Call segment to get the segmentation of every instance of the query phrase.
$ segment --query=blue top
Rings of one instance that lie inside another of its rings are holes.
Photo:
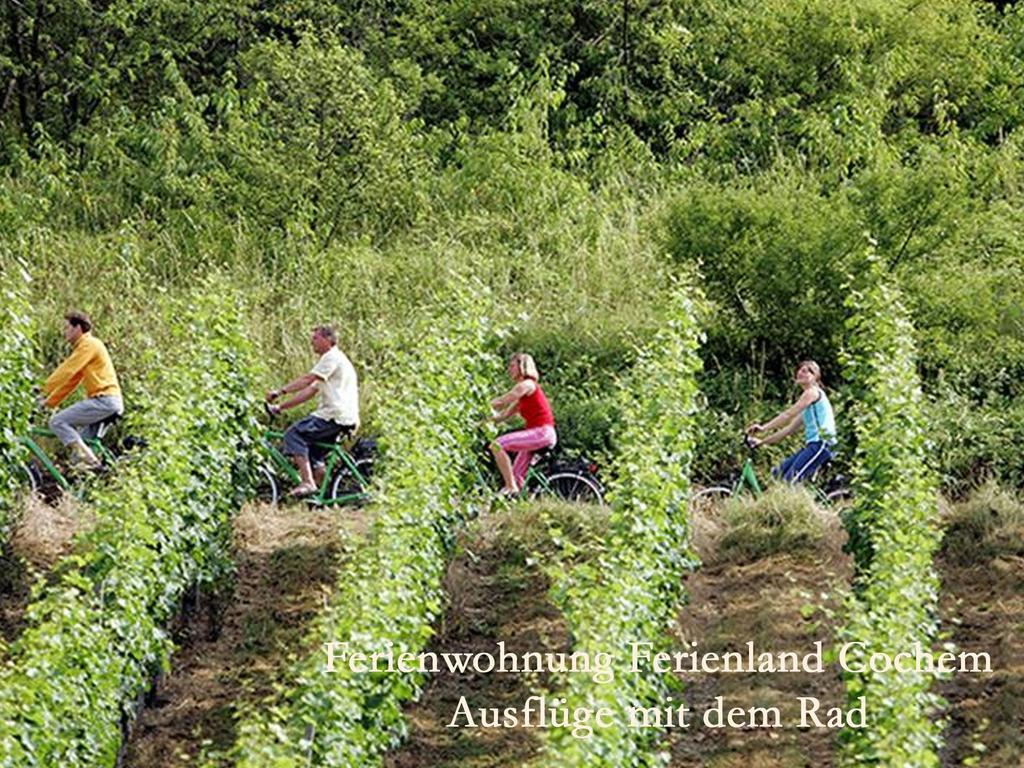
[[[823,441],[832,445],[836,440],[836,430],[833,410],[825,392],[819,388],[819,396],[817,400],[803,410],[803,419],[805,430],[805,439],[807,443]]]

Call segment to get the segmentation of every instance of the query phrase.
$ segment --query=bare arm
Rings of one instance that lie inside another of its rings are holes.
[[[799,431],[803,421],[798,417],[794,417],[784,428],[759,441],[758,445],[768,445],[780,442],[791,435]]]
[[[303,402],[316,394],[316,388],[314,385],[321,379],[312,373],[307,373],[299,376],[289,382],[279,389],[271,390],[267,393],[266,398],[267,402],[273,402],[283,394],[303,391],[310,387],[313,387],[313,393],[306,396],[295,404]],[[282,408],[291,407],[291,406],[282,405]]]
[[[310,385],[305,388],[300,390],[295,396],[277,406],[273,408],[278,412],[292,408],[301,404],[316,396],[319,388],[315,385]]]
[[[781,412],[765,424],[751,424],[747,429],[748,434],[763,432],[769,432],[785,425],[785,429],[789,429],[792,424],[803,412],[809,406],[817,400],[821,392],[815,387],[804,391],[798,400],[793,405]],[[767,443],[768,439],[761,441]],[[792,434],[792,430],[786,434]]]
[[[497,413],[491,419],[496,423],[500,423],[508,420],[517,413],[517,402],[516,402]]]
[[[536,383],[531,379],[525,379],[518,382],[507,392],[503,395],[491,401],[491,407],[500,413],[510,409],[514,412],[516,406],[521,398],[532,394],[536,389]]]

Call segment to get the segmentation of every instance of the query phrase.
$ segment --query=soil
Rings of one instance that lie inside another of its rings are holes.
[[[450,603],[430,650],[440,653],[494,653],[497,641],[504,640],[508,651],[518,655],[530,651],[570,651],[568,631],[557,609],[547,600],[548,580],[534,567],[528,565],[525,554],[503,529],[499,516],[479,521],[463,538],[459,552],[450,566],[445,584]],[[447,727],[462,695],[472,707],[518,707],[548,682],[544,675],[533,678],[521,674],[458,675],[442,672],[431,677],[419,701],[406,710],[410,733],[405,745],[385,758],[384,768],[506,768],[524,763],[536,756],[542,745],[535,729],[515,728],[472,729]]]
[[[943,683],[940,690],[949,703],[947,714],[950,721],[946,731],[946,746],[942,754],[942,766],[974,765],[1007,768],[1024,766],[1024,558],[1017,556],[999,556],[969,565],[955,564],[940,558],[937,563],[943,582],[941,605],[943,627],[950,631],[958,652],[986,652],[990,654],[992,671],[988,673],[959,673]]]
[[[210,627],[202,612],[182,629],[178,650],[171,659],[172,672],[158,687],[153,705],[146,707],[135,725],[125,753],[124,768],[168,768],[194,765],[201,748],[228,749],[235,739],[235,714],[240,703],[257,701],[267,695],[289,666],[289,659],[304,651],[305,631],[336,585],[345,534],[361,536],[366,527],[365,512],[334,509],[311,511],[304,508],[249,506],[235,519],[236,571],[235,593],[227,598],[217,638],[210,638]]]
[[[123,765],[141,768],[192,766],[204,744],[223,751],[234,742],[237,705],[261,699],[288,669],[289,659],[302,652],[308,626],[338,579],[344,533],[359,535],[366,529],[362,512],[274,510],[247,508],[236,521],[238,586],[227,602],[220,637],[211,641],[201,619],[185,626],[171,674],[135,726]],[[843,534],[837,525],[825,525],[824,537],[805,546],[748,560],[717,545],[728,531],[711,517],[698,526],[698,545],[705,565],[683,578],[688,598],[673,630],[676,649],[715,652],[742,650],[749,639],[757,651],[809,653],[818,641],[831,647],[852,573],[850,559],[841,552]],[[939,558],[936,564],[943,578],[941,601],[943,626],[959,650],[991,653],[992,673],[959,674],[940,685],[949,705],[942,764],[1024,768],[1024,557],[1004,555],[963,564]],[[681,674],[682,698],[691,711],[691,727],[670,729],[665,745],[674,768],[826,768],[837,764],[836,729],[799,728],[799,697],[818,697],[822,711],[845,704],[843,683],[835,667],[826,664],[825,672]],[[464,531],[446,577],[448,605],[428,650],[440,653],[493,652],[500,639],[510,652],[571,650],[564,619],[548,598],[548,582],[527,553],[522,520],[512,524],[516,509],[483,516]],[[496,674],[465,676],[443,672],[430,677],[418,701],[405,708],[410,733],[403,746],[384,757],[384,768],[495,768],[527,764],[539,756],[542,744],[537,730],[447,728],[462,695],[471,707],[517,707],[550,684],[547,678]],[[783,728],[707,728],[700,719],[721,696],[727,708],[779,707]],[[71,536],[39,536],[17,543],[22,556],[42,568],[52,564]]]
[[[815,641],[821,641],[826,651],[833,643],[841,600],[851,576],[851,562],[841,552],[841,538],[834,535],[805,552],[773,554],[752,562],[717,562],[713,551],[705,541],[704,566],[684,579],[688,599],[676,626],[677,651],[690,650],[703,653],[745,650],[745,643],[752,640],[756,652],[794,651],[802,656],[815,650]],[[836,669],[825,663],[823,672],[680,674],[684,684],[682,696],[691,711],[690,728],[670,730],[668,744],[673,768],[782,768],[826,768],[835,764],[834,745],[836,730],[799,727],[800,711],[799,697],[818,697],[822,711],[844,704],[844,687]],[[781,728],[709,728],[701,718],[715,703],[716,697],[722,697],[724,708],[777,707],[781,713]]]

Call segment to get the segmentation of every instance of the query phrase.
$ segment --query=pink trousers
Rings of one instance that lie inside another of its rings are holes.
[[[557,443],[556,429],[551,424],[543,426],[510,432],[499,436],[496,441],[505,451],[516,453],[513,465],[513,475],[518,485],[522,485],[528,470],[533,452],[542,448],[553,446]]]

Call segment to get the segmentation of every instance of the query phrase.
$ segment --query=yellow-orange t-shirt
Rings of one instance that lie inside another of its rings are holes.
[[[117,375],[105,345],[102,341],[86,332],[77,341],[70,356],[49,376],[43,387],[47,405],[55,408],[73,392],[80,383],[84,385],[87,397],[94,397],[103,395],[120,396],[121,392]]]

